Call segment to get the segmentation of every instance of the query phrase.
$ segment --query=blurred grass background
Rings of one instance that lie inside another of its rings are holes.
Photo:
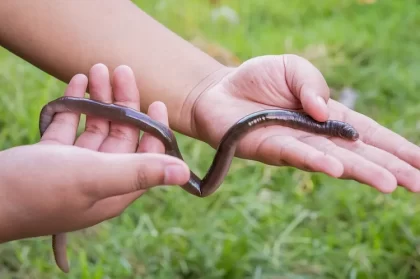
[[[418,197],[401,189],[390,195],[384,195],[356,182],[334,180],[323,175],[306,173],[289,168],[275,168],[249,161],[235,160],[223,187],[208,199],[198,199],[178,189],[156,189],[143,196],[120,217],[86,230],[69,234],[69,255],[73,271],[66,277],[54,265],[49,237],[12,242],[0,246],[0,278],[264,278],[268,279],[351,278],[420,278],[420,230]],[[420,9],[418,1],[301,0],[297,1],[255,0],[206,1],[168,0],[153,1],[137,0],[139,6],[181,36],[196,43],[207,52],[227,63],[237,63],[258,55],[290,53],[298,54],[308,59],[323,72],[337,99],[342,88],[351,87],[358,93],[356,110],[369,116],[415,143],[420,144],[420,54],[418,50],[420,45]],[[18,145],[35,143],[38,139],[38,117],[40,109],[46,102],[63,94],[64,84],[4,50],[0,48],[0,146],[4,149]],[[202,176],[206,170],[214,151],[203,144],[178,135],[182,152],[191,168]],[[225,12],[224,16],[214,16],[217,11]]]

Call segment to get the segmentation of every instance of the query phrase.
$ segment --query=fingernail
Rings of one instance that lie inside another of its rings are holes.
[[[169,185],[171,185],[176,184],[176,185],[185,183],[185,168],[179,165],[169,165],[165,167],[164,176],[164,184]]]

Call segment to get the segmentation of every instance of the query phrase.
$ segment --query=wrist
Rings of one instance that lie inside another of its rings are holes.
[[[196,83],[189,92],[184,100],[177,120],[175,129],[185,135],[198,139],[200,138],[197,132],[195,120],[196,106],[201,97],[205,94],[215,86],[234,69],[221,64],[218,68],[214,69],[210,72],[203,78]]]

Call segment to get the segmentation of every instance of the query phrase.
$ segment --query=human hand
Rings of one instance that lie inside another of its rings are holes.
[[[157,139],[146,133],[139,142],[139,130],[126,125],[110,124],[106,120],[88,117],[86,123],[86,130],[76,139],[76,133],[80,116],[72,113],[58,113],[38,144],[12,148],[0,153],[0,170],[2,179],[0,183],[0,242],[82,229],[119,215],[135,200],[147,190],[158,185],[182,185],[189,180],[189,169],[183,161],[169,155],[148,153],[140,154],[127,154],[145,152],[164,153],[164,145]],[[89,86],[91,99],[117,103],[139,109],[139,94],[131,70],[126,66],[119,67],[114,71],[112,89],[110,84],[108,71],[105,66],[99,64],[92,68],[89,75]],[[83,97],[88,83],[87,77],[83,75],[75,75],[65,91],[65,96]],[[150,107],[148,115],[152,118],[167,124],[166,107],[161,103],[154,103]]]
[[[277,108],[302,110],[320,122],[329,119],[340,120],[349,123],[358,130],[360,137],[356,142],[317,135],[281,126],[273,126],[255,131],[244,137],[239,144],[236,155],[241,158],[250,159],[277,166],[291,166],[308,171],[322,172],[334,177],[345,179],[352,179],[371,186],[382,192],[393,192],[398,184],[413,192],[420,192],[420,148],[402,137],[383,127],[371,119],[346,107],[338,102],[330,99],[329,88],[321,73],[309,61],[294,55],[281,55],[279,56],[262,56],[251,59],[236,68],[222,70],[223,78],[203,92],[193,92],[188,101],[192,103],[191,129],[196,137],[216,147],[223,135],[231,125],[247,114],[260,110]]]

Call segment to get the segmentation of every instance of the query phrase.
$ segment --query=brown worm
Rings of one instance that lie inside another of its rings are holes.
[[[342,138],[355,141],[359,136],[358,132],[350,125],[344,122],[329,120],[325,122],[318,122],[306,114],[287,110],[274,109],[255,112],[244,117],[234,124],[224,135],[220,142],[214,159],[206,175],[201,179],[191,171],[189,181],[181,187],[191,194],[200,197],[207,197],[218,189],[227,174],[236,150],[237,143],[244,136],[257,128],[275,125],[280,125],[322,135]],[[41,137],[52,122],[55,113],[70,112],[103,118],[112,121],[131,125],[160,139],[164,144],[166,154],[173,156],[183,160],[174,134],[167,126],[150,118],[148,115],[127,107],[104,103],[83,98],[69,97],[61,97],[46,104],[42,109],[40,115],[39,128]],[[58,267],[64,272],[68,273],[69,267],[66,252],[66,233],[53,234],[52,242],[55,260]]]

